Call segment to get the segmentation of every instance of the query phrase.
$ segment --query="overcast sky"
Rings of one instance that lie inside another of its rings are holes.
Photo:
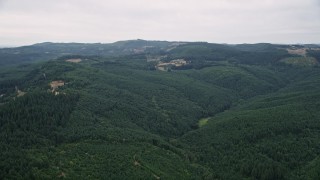
[[[8,45],[13,46],[30,44],[49,41],[54,42],[98,42],[107,43],[122,40],[132,39],[190,41],[203,41],[219,43],[256,43],[260,42],[281,43],[320,43],[320,0],[0,0],[0,46]]]

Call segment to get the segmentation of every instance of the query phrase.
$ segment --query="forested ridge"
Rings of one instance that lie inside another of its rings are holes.
[[[111,44],[66,44],[44,43],[26,47],[0,49],[0,64],[5,64],[0,69],[0,179],[55,179],[59,178],[78,179],[320,179],[320,86],[319,51],[312,46],[260,44],[225,45],[200,42],[195,43],[135,40],[118,42]],[[299,48],[309,48],[304,55],[288,53]]]

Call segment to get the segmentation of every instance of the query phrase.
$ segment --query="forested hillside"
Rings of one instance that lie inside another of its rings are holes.
[[[112,44],[44,43],[24,47],[0,49],[0,179],[131,179],[320,179],[320,88],[319,47],[315,45],[289,45],[255,44],[228,45],[222,44],[133,40],[117,42]]]

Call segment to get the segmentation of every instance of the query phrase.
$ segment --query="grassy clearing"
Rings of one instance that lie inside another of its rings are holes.
[[[319,64],[317,60],[315,58],[311,57],[289,57],[291,58],[286,58],[281,60],[281,62],[285,62],[283,63],[299,66],[314,66]]]
[[[204,119],[200,119],[198,123],[199,128],[200,128],[204,126],[209,122],[207,121],[211,118],[202,118]]]

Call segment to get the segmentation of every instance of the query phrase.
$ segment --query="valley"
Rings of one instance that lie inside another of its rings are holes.
[[[320,67],[320,51],[305,46],[303,54],[295,51],[289,51],[291,45],[257,44],[245,44],[233,45],[198,42],[178,42],[131,40],[108,44],[52,43],[43,43],[24,47],[0,49],[0,139],[0,179],[55,179],[60,178],[75,179],[169,179],[319,179],[320,159]],[[18,98],[16,87],[19,87],[19,92]]]

